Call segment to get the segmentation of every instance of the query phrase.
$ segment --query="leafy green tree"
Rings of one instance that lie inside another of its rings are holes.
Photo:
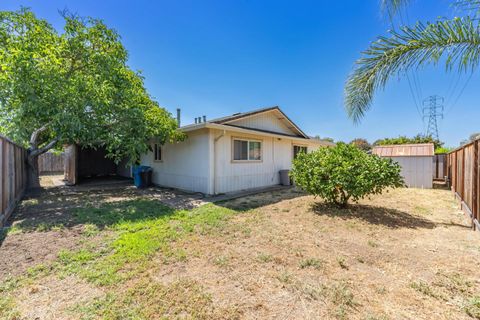
[[[368,151],[371,150],[372,146],[371,145],[366,139],[361,138],[358,138],[354,139],[349,143],[364,151]]]
[[[410,138],[406,136],[401,136],[394,138],[387,138],[376,140],[373,145],[390,145],[409,144],[432,143],[434,144],[435,149],[443,147],[444,143],[439,140],[434,139],[430,136],[426,136],[419,134],[415,136],[411,138]]]
[[[396,188],[404,185],[400,172],[401,167],[390,159],[383,158],[365,153],[358,148],[350,144],[339,143],[334,147],[322,148],[308,154],[302,153],[294,160],[291,175],[296,184],[309,193],[324,199],[326,203],[333,204],[342,207],[346,207],[349,200],[357,201],[369,195],[382,193],[384,189],[389,187]]]
[[[53,148],[67,144],[76,143],[86,146],[105,146],[109,156],[116,161],[127,158],[133,161],[149,149],[147,139],[155,137],[161,142],[183,138],[177,130],[177,123],[168,112],[151,99],[146,90],[141,75],[131,70],[127,64],[128,55],[120,40],[120,36],[100,20],[76,17],[67,13],[62,14],[65,24],[61,34],[45,20],[37,18],[29,9],[23,8],[17,12],[0,11],[0,132],[28,147],[29,180],[32,187],[38,186],[37,160],[39,155]]]
[[[453,149],[446,147],[440,147],[435,149],[435,154],[442,154],[450,152]]]
[[[363,52],[363,56],[357,61],[352,74],[348,77],[345,88],[345,104],[348,115],[355,121],[359,121],[370,107],[376,91],[385,87],[388,82],[392,77],[403,76],[407,70],[415,69],[428,64],[437,64],[444,61],[447,71],[457,68],[457,72],[464,72],[477,69],[480,61],[480,0],[451,0],[461,16],[450,20],[441,18],[432,23],[417,22],[414,26],[403,26],[398,30],[394,28],[390,31],[388,36],[380,36]],[[396,14],[412,0],[382,0],[384,11],[391,17]]]

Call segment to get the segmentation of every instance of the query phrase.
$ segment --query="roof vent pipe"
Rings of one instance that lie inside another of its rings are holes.
[[[206,115],[203,115],[203,122],[204,122],[208,121],[206,119]]]
[[[179,128],[181,125],[180,118],[181,120],[181,109],[179,108],[176,109],[177,115],[177,124]]]
[[[196,116],[195,118],[195,124],[199,123],[198,122],[198,118]]]

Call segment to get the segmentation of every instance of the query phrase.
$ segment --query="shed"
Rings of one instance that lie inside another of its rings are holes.
[[[425,144],[414,144],[392,145],[373,146],[372,153],[384,158],[390,158],[399,163],[402,168],[401,173],[408,187],[421,188],[432,188],[433,182],[433,171],[434,149],[434,143],[427,143]]]
[[[107,177],[112,176],[125,177],[130,178],[130,169],[125,161],[123,161],[117,164],[111,159],[106,156],[107,152],[105,148],[101,146],[96,147],[98,148],[84,147],[74,144],[72,145],[64,146],[64,152],[65,162],[64,167],[65,181],[67,185],[75,185],[83,179],[98,177]]]

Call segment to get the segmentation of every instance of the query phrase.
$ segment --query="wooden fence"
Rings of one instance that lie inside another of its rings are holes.
[[[64,155],[63,153],[59,154],[51,153],[50,151],[39,156],[38,161],[38,169],[40,174],[58,173],[64,171]]]
[[[451,188],[460,202],[462,210],[471,218],[473,229],[480,229],[479,218],[480,215],[479,210],[480,205],[479,198],[480,175],[479,174],[479,151],[480,139],[479,139],[454,150],[448,154],[447,159],[448,166],[447,170]]]
[[[23,195],[27,185],[26,149],[14,143],[8,139],[0,135],[0,228],[4,224]]]
[[[435,154],[433,158],[433,179],[436,180],[444,180],[447,175],[447,159],[446,161],[447,154]]]

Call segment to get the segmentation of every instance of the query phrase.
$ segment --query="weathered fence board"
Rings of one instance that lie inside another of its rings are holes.
[[[447,159],[446,161],[447,154],[435,154],[433,158],[433,179],[436,180],[444,180],[447,175]]]
[[[0,226],[2,226],[11,214],[17,203],[22,197],[27,185],[27,175],[25,162],[26,160],[26,150],[22,147],[14,143],[5,137],[0,135]]]
[[[447,171],[450,184],[452,190],[461,202],[461,208],[472,219],[472,226],[475,230],[480,225],[479,221],[480,215],[479,209],[480,209],[479,191],[480,185],[479,165],[480,149],[479,151],[480,139],[479,139],[454,150],[447,155]]]
[[[64,155],[63,153],[59,154],[51,153],[50,151],[39,156],[38,161],[38,165],[39,173],[41,174],[45,174],[63,172],[64,170]]]

